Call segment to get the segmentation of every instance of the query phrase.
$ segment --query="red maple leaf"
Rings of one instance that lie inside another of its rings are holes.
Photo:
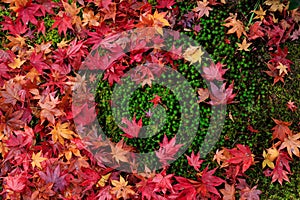
[[[211,81],[215,80],[222,81],[224,80],[223,76],[226,72],[229,69],[222,69],[223,66],[227,66],[226,65],[222,65],[219,61],[217,64],[212,63],[209,67],[204,67],[203,70],[203,75],[202,75],[206,80]]]
[[[155,97],[151,100],[148,102],[152,102],[154,105],[155,108],[159,103],[163,103],[161,101],[161,97],[159,95],[155,95]]]
[[[242,168],[242,173],[244,173],[253,163],[254,165],[254,156],[251,151],[249,147],[248,146],[240,145],[242,144],[237,144],[237,148],[231,149],[226,149],[232,154],[232,158],[228,159],[227,162],[237,165],[240,165]]]
[[[55,22],[54,23],[51,28],[55,28],[58,27],[58,32],[61,36],[63,31],[64,33],[64,35],[67,36],[66,32],[68,28],[69,29],[74,30],[72,26],[72,18],[65,13],[64,12],[62,16],[58,16],[54,17]]]
[[[156,8],[163,8],[172,9],[172,7],[176,2],[173,0],[157,0],[157,4]]]
[[[289,162],[291,159],[287,154],[286,152],[280,152],[279,156],[277,157],[276,162],[275,168],[271,171],[268,169],[264,171],[264,174],[267,176],[272,176],[272,183],[276,181],[277,181],[282,185],[283,180],[289,182],[288,174],[292,173],[291,172],[289,164]]]
[[[188,160],[188,164],[193,167],[195,167],[193,168],[197,171],[199,171],[199,168],[203,161],[204,160],[200,160],[200,152],[198,152],[196,156],[194,153],[194,151],[192,151],[191,157],[190,157],[186,155],[186,156]]]
[[[156,183],[155,185],[154,192],[163,192],[165,195],[168,190],[173,193],[174,193],[173,187],[172,186],[172,182],[171,178],[173,177],[173,174],[168,174],[167,176],[165,169],[160,173],[155,175],[155,176],[152,181],[152,182]]]
[[[254,40],[258,38],[262,38],[264,36],[264,32],[262,32],[262,27],[260,26],[262,22],[258,21],[256,22],[252,25],[251,25],[249,30],[250,32],[248,36],[249,36],[248,39],[250,40]]]
[[[284,141],[284,140],[288,135],[292,135],[292,131],[290,130],[288,126],[289,126],[293,123],[291,122],[286,122],[279,120],[271,118],[273,119],[273,120],[276,124],[277,125],[272,128],[273,132],[273,138],[272,138],[273,140],[277,138],[282,141]]]
[[[30,64],[34,67],[35,67],[37,71],[41,74],[43,74],[43,70],[48,69],[49,69],[49,67],[47,63],[45,61],[43,52],[37,53],[35,52],[31,54],[30,59]]]
[[[232,94],[233,90],[234,82],[233,82],[229,85],[227,89],[225,89],[226,83],[223,84],[220,88],[217,86],[212,82],[210,83],[211,85],[210,95],[211,101],[207,103],[213,105],[227,104],[234,103],[233,100],[236,95],[237,94]]]
[[[106,80],[107,79],[110,85],[111,86],[112,86],[114,82],[119,83],[120,83],[121,79],[121,78],[124,74],[124,70],[129,66],[126,65],[118,64],[114,64],[112,65],[106,69],[103,79],[104,80]]]
[[[17,174],[13,176],[14,175],[9,175],[3,180],[7,183],[3,186],[5,186],[5,188],[9,189],[15,192],[21,192],[25,189],[27,180],[27,177],[23,174],[25,173],[20,173],[22,174]]]
[[[209,198],[212,199],[216,199],[221,198],[221,196],[216,188],[218,186],[225,182],[224,180],[220,178],[213,175],[215,173],[216,169],[216,168],[212,170],[208,171],[208,167],[207,167],[200,173],[201,175],[197,181],[175,176],[175,178],[178,183],[179,184],[174,185],[174,189],[178,190],[182,190],[179,194],[179,198],[177,199],[193,199],[191,200],[198,199],[205,199]],[[188,196],[184,198],[183,194]],[[213,197],[217,196],[217,198]]]
[[[273,63],[276,67],[279,63],[283,63],[281,64],[284,65],[288,67],[288,71],[290,71],[290,65],[294,63],[290,60],[286,58],[288,54],[288,48],[286,47],[283,48],[285,49],[281,49],[278,45],[277,50],[275,53],[270,53],[270,54],[272,58],[269,62]]]
[[[183,146],[183,144],[179,144],[175,145],[176,141],[176,136],[174,136],[169,142],[166,135],[164,135],[163,141],[164,142],[160,143],[160,147],[158,151],[155,152],[157,157],[159,158],[160,162],[164,163],[163,164],[163,165],[167,165],[167,161],[170,160],[174,160],[174,156],[178,151],[181,146]]]
[[[121,135],[126,137],[129,138],[137,138],[141,128],[142,128],[142,117],[137,123],[136,121],[136,117],[134,116],[132,120],[132,122],[131,122],[127,119],[126,118],[122,118],[122,123],[126,124],[127,125],[127,129],[126,127],[119,126],[125,133],[126,134]]]

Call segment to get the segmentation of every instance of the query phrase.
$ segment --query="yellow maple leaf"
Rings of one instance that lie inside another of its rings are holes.
[[[107,184],[106,183],[108,180],[111,174],[112,173],[107,173],[109,174],[104,175],[103,174],[97,183],[96,186],[99,187],[103,187]]]
[[[271,6],[268,10],[272,12],[276,12],[278,10],[280,12],[282,12],[285,6],[284,4],[279,1],[281,0],[268,0],[263,3],[266,5]]]
[[[284,66],[280,61],[279,64],[276,68],[277,69],[279,69],[279,76],[281,76],[284,72],[284,74],[288,74],[287,69],[288,68],[285,64]]]
[[[40,169],[42,168],[41,165],[42,162],[46,160],[47,160],[47,158],[41,157],[41,155],[42,151],[38,152],[36,155],[33,151],[32,157],[32,161],[31,164],[33,169],[35,166],[39,168]]]
[[[247,43],[246,39],[245,38],[241,44],[239,43],[237,43],[237,44],[239,48],[238,50],[243,51],[249,51],[248,47],[249,49],[249,46],[253,43]]]
[[[7,65],[9,66],[9,67],[13,69],[19,68],[27,61],[25,60],[22,61],[20,58],[15,58],[13,62]]]
[[[110,192],[117,197],[117,199],[121,198],[126,199],[131,198],[129,197],[135,194],[134,190],[130,189],[132,188],[132,186],[128,185],[128,181],[124,181],[126,180],[120,175],[120,181],[115,180],[111,180],[111,183],[114,187],[111,188]]]
[[[260,19],[262,21],[263,20],[265,15],[266,15],[266,11],[263,10],[261,6],[260,5],[260,9],[256,11],[251,11],[257,15],[257,16],[254,17],[254,19]]]
[[[75,134],[72,130],[69,129],[69,126],[70,124],[66,122],[66,123],[61,124],[61,122],[59,121],[55,124],[57,125],[52,125],[53,129],[51,130],[50,134],[52,134],[52,138],[53,142],[57,142],[58,140],[63,146],[64,144],[64,139],[72,139]]]
[[[204,50],[203,52],[200,46],[191,46],[184,52],[183,56],[186,60],[190,62],[190,65],[195,64],[193,63],[199,62],[200,65],[202,61],[202,57],[204,54]]]
[[[266,168],[264,167],[268,166],[272,169],[274,169],[274,167],[275,167],[273,162],[279,155],[279,151],[274,147],[270,147],[272,148],[267,149],[267,153],[264,149],[263,154],[264,160],[262,164],[262,168]]]
[[[237,37],[240,38],[243,33],[246,37],[247,35],[245,31],[243,23],[239,20],[237,20],[237,14],[233,15],[231,12],[230,15],[226,20],[225,18],[224,22],[228,22],[222,25],[226,27],[232,27],[228,30],[227,34],[231,34],[236,33]]]

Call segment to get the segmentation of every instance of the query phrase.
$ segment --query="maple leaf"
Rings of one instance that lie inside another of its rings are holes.
[[[186,155],[188,162],[189,165],[193,167],[195,167],[193,168],[197,171],[199,171],[199,168],[203,161],[204,160],[200,160],[200,152],[198,152],[196,156],[194,153],[194,151],[192,151],[191,157],[190,157]]]
[[[161,97],[159,95],[155,95],[155,97],[151,100],[148,102],[152,102],[154,106],[154,109],[159,103],[163,103],[161,101]]]
[[[262,193],[261,191],[256,189],[258,187],[256,186],[252,187],[254,188],[250,188],[250,186],[246,183],[245,179],[237,179],[239,180],[239,184],[237,186],[238,189],[240,189],[240,199],[243,200],[258,200],[260,199],[259,195]]]
[[[286,57],[288,54],[288,48],[286,47],[284,47],[283,51],[278,45],[277,50],[275,53],[270,53],[270,54],[272,58],[269,62],[273,63],[277,65],[280,63],[281,63],[286,66],[288,67],[288,71],[290,71],[290,65],[294,63],[292,62],[288,59]]]
[[[227,34],[231,34],[236,33],[236,34],[238,38],[239,39],[243,33],[246,37],[247,35],[245,31],[243,23],[239,20],[235,19],[237,18],[237,14],[233,15],[234,14],[230,13],[230,17],[229,17],[223,21],[228,23],[223,24],[223,26],[230,27],[232,28],[228,30]]]
[[[236,95],[237,94],[232,94],[233,90],[233,88],[234,82],[233,82],[229,85],[227,89],[225,89],[226,83],[224,83],[219,89],[212,81],[210,85],[211,85],[210,95],[211,101],[207,103],[209,104],[212,105],[228,104],[233,103],[233,100]]]
[[[197,1],[197,7],[192,10],[197,13],[198,17],[198,19],[199,19],[205,15],[208,17],[209,15],[209,11],[212,11],[212,8],[208,7],[209,2],[203,1],[204,2],[200,1]]]
[[[44,185],[40,188],[37,189],[39,190],[34,191],[31,196],[31,199],[46,199],[50,197],[55,195],[56,194],[52,189],[52,188],[54,184],[53,183],[49,183],[45,185]]]
[[[39,169],[43,168],[41,166],[41,162],[45,161],[46,159],[47,161],[47,158],[41,157],[41,155],[42,151],[38,152],[36,155],[33,151],[32,157],[32,161],[31,164],[33,169],[36,165]]]
[[[9,66],[9,67],[13,69],[20,68],[26,61],[27,60],[22,60],[19,58],[15,58],[13,62],[7,65]]]
[[[234,185],[230,185],[226,183],[225,182],[225,187],[224,189],[220,189],[220,191],[223,195],[223,200],[235,200],[235,189]]]
[[[290,174],[291,170],[290,172],[289,160],[291,160],[291,158],[285,153],[280,153],[276,161],[276,163],[275,167],[271,173],[268,173],[268,171],[265,171],[265,175],[268,176],[272,176],[272,183],[276,181],[277,181],[282,185],[283,180],[289,182],[289,179],[287,175]]]
[[[273,85],[275,85],[279,80],[284,83],[284,79],[283,78],[285,75],[285,73],[284,73],[280,75],[279,74],[279,73],[275,66],[273,66],[275,65],[271,63],[267,63],[267,67],[268,67],[270,71],[263,71],[269,75],[269,76],[274,77]]]
[[[21,192],[25,189],[26,185],[27,178],[26,177],[24,173],[20,173],[22,174],[8,175],[8,176],[4,178],[4,180],[6,184],[4,184],[4,187],[11,190],[15,192]]]
[[[221,197],[218,191],[215,187],[220,185],[225,182],[224,180],[218,177],[213,175],[215,172],[217,168],[210,170],[209,171],[207,166],[200,174],[201,177],[199,178],[201,181],[203,185],[199,188],[203,197],[206,197],[207,195],[207,193],[209,193],[217,195],[219,197]]]
[[[205,89],[203,88],[199,88],[197,92],[198,92],[199,96],[199,100],[196,102],[198,103],[202,102],[209,98],[209,91],[206,87]]]
[[[254,156],[251,151],[249,147],[248,146],[240,145],[242,144],[237,144],[237,148],[239,149],[233,148],[235,149],[227,149],[227,151],[228,151],[232,154],[232,158],[228,159],[227,162],[234,164],[241,164],[242,166],[242,173],[244,173],[250,166],[254,164]]]
[[[121,79],[121,78],[124,74],[124,71],[128,66],[120,64],[114,64],[112,65],[106,69],[103,79],[104,80],[106,80],[107,79],[110,85],[111,86],[112,86],[114,82],[119,83],[120,83]]]
[[[19,35],[15,35],[17,36],[7,36],[7,38],[10,42],[6,45],[14,52],[19,51],[21,49],[26,46],[26,42],[25,38]]]
[[[262,38],[265,35],[263,31],[262,33],[262,28],[261,26],[262,22],[258,21],[256,22],[250,26],[248,38],[250,40],[254,40],[258,38]]]
[[[118,142],[118,143],[114,145],[113,143],[110,143],[112,157],[116,160],[117,163],[121,162],[119,161],[125,162],[129,162],[128,158],[129,154],[129,151],[124,148],[124,143],[123,139]]]
[[[152,85],[152,80],[154,80],[154,76],[151,70],[147,67],[140,65],[136,67],[130,75],[131,76],[131,80],[135,82],[137,84],[142,83],[142,87],[144,87],[146,83],[147,84],[151,87]]]
[[[64,114],[60,109],[56,108],[57,106],[60,102],[58,99],[58,97],[54,98],[54,94],[49,94],[44,98],[40,99],[38,103],[42,110],[40,113],[41,124],[42,123],[46,120],[44,119],[46,119],[53,124],[55,124],[55,117],[58,117],[64,115]]]
[[[60,165],[57,165],[54,170],[50,168],[50,166],[47,167],[46,172],[40,171],[38,173],[42,180],[43,179],[46,183],[46,184],[50,183],[54,183],[53,188],[54,192],[63,191],[67,184],[66,179],[65,179],[67,174],[63,174],[60,170]]]
[[[256,14],[256,16],[252,19],[260,19],[262,21],[263,20],[265,15],[266,15],[266,11],[262,11],[264,10],[262,8],[260,4],[260,9],[256,11],[250,11]]]
[[[297,110],[298,108],[295,104],[295,102],[293,102],[290,100],[289,100],[286,105],[288,108],[289,109],[293,112]]]
[[[173,9],[172,8],[172,6],[177,3],[173,0],[157,0],[157,3],[156,8],[162,9],[161,8]]]
[[[160,13],[156,10],[153,15],[148,13],[147,12],[141,15],[140,16],[140,21],[138,25],[137,23],[137,27],[154,27],[157,32],[161,35],[163,35],[163,31],[162,27],[166,26],[170,26],[170,25],[167,19],[165,19],[167,12],[162,12]]]
[[[109,173],[105,175],[102,175],[100,179],[98,181],[96,185],[98,187],[104,187],[108,181],[108,180],[110,177],[111,173]]]
[[[279,149],[280,150],[285,149],[283,148],[287,148],[288,153],[291,158],[292,158],[292,154],[297,155],[295,156],[300,157],[300,153],[298,148],[300,148],[300,142],[299,137],[300,139],[300,133],[293,135],[288,135],[288,137],[286,138],[284,138],[284,140]]]
[[[137,138],[141,128],[142,128],[142,117],[137,123],[136,121],[136,117],[134,116],[132,120],[132,122],[131,122],[127,119],[126,118],[122,118],[122,123],[126,124],[127,125],[127,129],[126,127],[119,126],[125,133],[126,134],[121,135],[126,137],[129,138]]]
[[[202,56],[204,55],[204,51],[202,50],[201,46],[190,46],[190,47],[186,49],[183,55],[184,59],[185,59],[190,62],[190,66],[191,65],[197,62],[200,64],[201,64],[202,60]]]
[[[120,175],[120,181],[115,180],[111,180],[111,183],[114,187],[111,188],[110,193],[114,195],[119,199],[119,198],[128,199],[133,195],[135,194],[134,190],[132,190],[132,186],[128,185],[128,181],[124,181],[126,180]]]
[[[167,161],[170,160],[174,160],[174,156],[178,151],[181,146],[183,146],[183,144],[179,144],[175,145],[176,141],[176,136],[175,136],[171,139],[168,142],[168,139],[166,135],[164,135],[163,141],[164,142],[160,143],[160,147],[158,151],[155,151],[156,156],[159,158],[160,162],[164,163],[163,164],[163,165],[167,165]]]
[[[248,47],[249,49],[249,46],[253,43],[247,43],[246,39],[244,39],[241,44],[239,43],[237,43],[237,44],[239,48],[238,50],[243,51],[249,51]]]
[[[74,30],[72,26],[72,18],[68,15],[65,13],[63,13],[62,16],[58,16],[54,17],[55,22],[54,23],[51,28],[52,29],[57,27],[58,28],[58,32],[61,36],[62,35],[62,31],[66,37],[67,36],[66,31],[67,33],[67,29],[69,29]]]
[[[173,187],[172,186],[172,182],[171,178],[173,177],[173,174],[166,174],[166,170],[164,168],[163,171],[160,173],[155,175],[152,180],[153,183],[156,183],[154,188],[154,192],[163,192],[163,194],[166,194],[168,190],[173,193],[174,193]]]
[[[279,155],[279,151],[274,147],[267,149],[267,154],[265,150],[264,149],[263,154],[264,160],[262,164],[262,168],[266,168],[264,167],[268,166],[272,169],[274,169],[275,166],[273,162]]]
[[[82,26],[86,26],[87,25],[91,27],[92,26],[98,26],[100,25],[99,21],[100,17],[100,13],[98,13],[95,15],[93,10],[85,8],[83,12],[83,15]]]
[[[285,139],[287,135],[292,135],[292,131],[290,130],[288,126],[289,126],[293,123],[291,122],[286,122],[279,120],[271,118],[273,119],[273,120],[276,124],[277,125],[272,128],[273,132],[273,136],[272,138],[273,140],[277,138],[282,141],[284,141],[284,139]]]
[[[220,150],[222,151],[217,150],[213,158],[213,162],[214,161],[216,160],[219,165],[221,165],[220,168],[226,167],[230,164],[226,161],[232,157],[228,150],[224,148],[225,149]],[[222,166],[221,163],[221,161],[222,162]]]
[[[203,67],[203,73],[202,75],[206,80],[211,81],[215,80],[222,81],[225,79],[223,77],[224,75],[228,69],[223,69],[221,68],[227,65],[222,65],[219,61],[217,64],[211,63],[212,64],[208,67]]]
[[[285,6],[284,5],[280,0],[267,0],[263,3],[266,5],[271,6],[268,10],[272,12],[276,12],[277,10],[281,13],[283,10]]]
[[[52,140],[53,142],[57,142],[57,141],[63,145],[64,145],[64,139],[71,139],[76,135],[73,131],[69,129],[70,123],[66,123],[68,122],[61,124],[61,123],[59,120],[56,124],[51,126],[53,128],[49,134],[53,135],[52,136]]]
[[[275,68],[278,69],[279,69],[279,76],[281,76],[284,72],[284,74],[288,74],[287,69],[289,68],[281,63],[279,63],[279,65]]]

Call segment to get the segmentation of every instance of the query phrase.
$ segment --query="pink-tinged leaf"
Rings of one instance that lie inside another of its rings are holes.
[[[223,104],[223,105],[227,104],[234,103],[233,100],[236,95],[237,94],[232,94],[233,90],[234,82],[233,82],[229,85],[227,89],[225,89],[226,83],[223,84],[220,88],[217,86],[212,82],[211,81],[211,86],[210,95],[211,101],[207,103],[213,105],[219,105]]]
[[[163,8],[172,9],[172,7],[176,2],[173,0],[157,0],[157,4],[156,8],[160,8],[158,9]]]
[[[211,63],[212,64],[208,67],[204,67],[203,70],[203,76],[206,80],[211,81],[215,80],[222,81],[225,79],[223,77],[224,75],[228,69],[223,69],[221,68],[227,65],[222,65],[219,61],[217,64]]]
[[[58,32],[61,36],[62,35],[62,31],[66,37],[67,36],[66,31],[67,33],[67,29],[69,29],[74,30],[72,26],[72,18],[65,13],[63,13],[63,16],[58,16],[54,17],[55,22],[54,23],[51,28],[55,28],[58,27]]]
[[[156,183],[154,190],[154,192],[163,192],[163,194],[166,194],[167,192],[168,191],[172,193],[174,193],[173,187],[172,184],[173,181],[171,179],[173,176],[173,174],[168,174],[167,176],[165,171],[164,169],[161,173],[157,174],[156,175],[153,179],[152,182]]]
[[[242,173],[244,173],[250,166],[254,164],[254,156],[251,151],[249,147],[239,144],[237,146],[238,149],[234,148],[235,149],[226,149],[232,154],[232,158],[228,159],[227,162],[237,165],[241,165],[242,167]]]
[[[91,107],[89,108],[87,103],[86,103],[80,107],[76,107],[76,106],[72,104],[72,113],[75,114],[71,117],[73,117],[76,124],[84,126],[91,124],[96,118],[97,114],[96,111],[94,107]]]
[[[164,142],[160,143],[160,147],[158,151],[155,152],[157,157],[158,157],[160,161],[163,165],[167,165],[167,161],[172,160],[174,160],[174,157],[175,155],[178,151],[181,146],[183,146],[183,144],[175,144],[176,142],[176,136],[174,136],[169,142],[166,135],[164,135],[163,141]]]
[[[259,195],[262,193],[261,191],[256,189],[258,187],[256,186],[255,186],[252,188],[247,184],[245,179],[239,179],[238,178],[239,182],[237,186],[237,190],[238,188],[240,191],[240,199],[243,200],[258,200],[260,199]]]
[[[191,157],[190,157],[186,155],[186,156],[188,160],[188,164],[193,167],[195,167],[193,168],[197,171],[199,171],[199,169],[203,161],[204,160],[200,160],[200,152],[198,152],[196,156],[194,153],[194,151],[192,151]]]
[[[137,123],[136,121],[136,117],[134,116],[132,120],[132,122],[131,122],[127,119],[126,118],[122,118],[122,123],[126,124],[128,126],[126,127],[119,126],[125,133],[126,134],[121,135],[126,137],[129,138],[137,138],[141,128],[142,128],[142,117]]]
[[[5,188],[9,189],[15,192],[21,192],[25,189],[27,180],[27,178],[22,172],[21,174],[17,174],[13,176],[11,175],[9,175],[3,179],[7,183],[3,186],[5,186]]]
[[[298,108],[295,104],[295,102],[293,102],[290,100],[289,100],[286,105],[288,109],[289,109],[293,112],[297,110]]]

